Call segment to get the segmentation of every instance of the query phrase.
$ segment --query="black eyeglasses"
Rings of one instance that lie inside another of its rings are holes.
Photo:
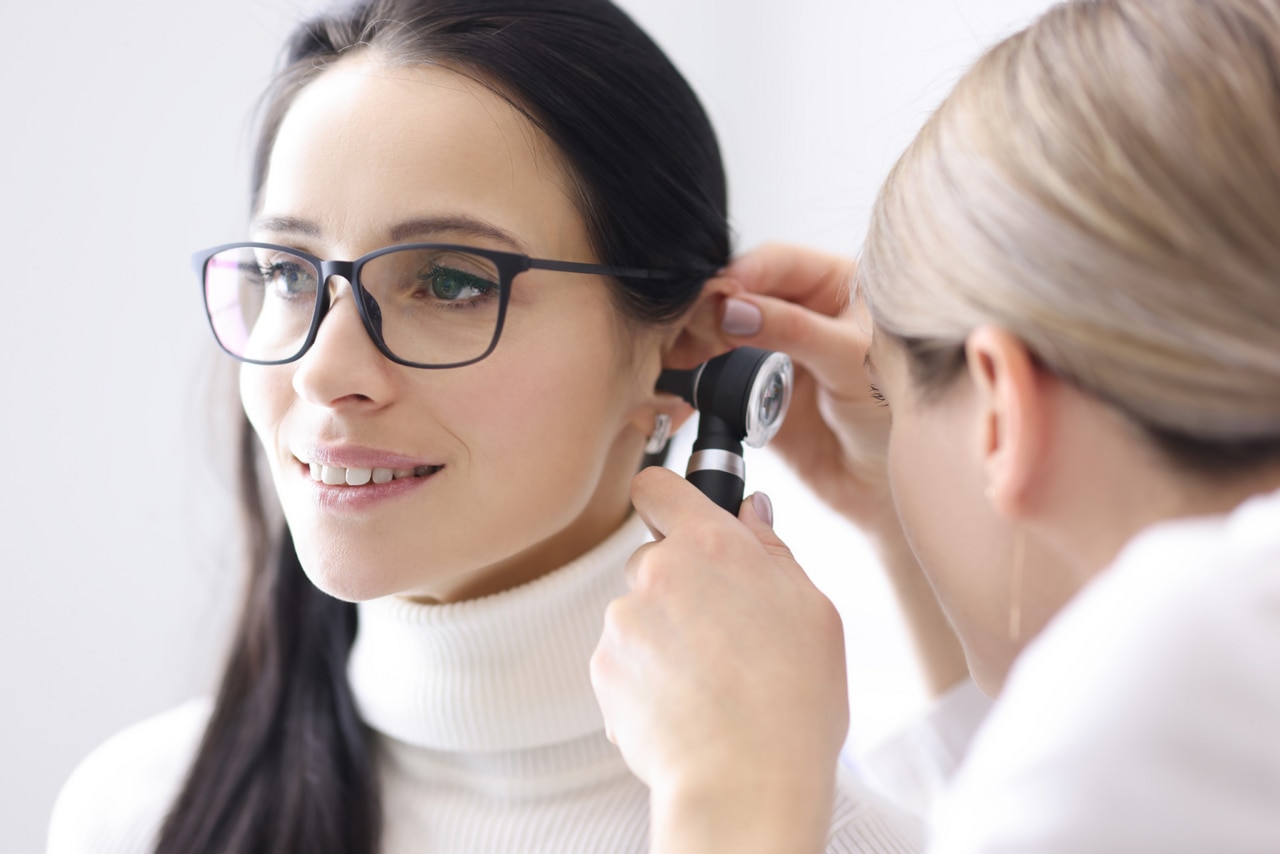
[[[424,243],[390,246],[349,261],[324,260],[295,249],[267,243],[244,242],[220,245],[197,253],[191,259],[201,281],[205,307],[214,336],[224,351],[241,361],[262,365],[284,364],[300,358],[312,344],[330,304],[328,280],[336,275],[349,281],[360,318],[374,343],[388,359],[407,366],[432,369],[462,367],[487,357],[496,346],[504,324],[512,282],[522,272],[531,269],[638,279],[667,279],[710,275],[711,270],[682,273],[530,258],[524,255],[450,244]]]

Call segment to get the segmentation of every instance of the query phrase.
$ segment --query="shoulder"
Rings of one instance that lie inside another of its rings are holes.
[[[121,854],[151,851],[158,830],[183,781],[200,742],[212,708],[212,701],[203,697],[133,725],[108,739],[81,762],[64,784],[51,817],[48,845],[48,854]]]
[[[896,806],[885,797],[863,783],[842,766],[840,772],[826,851],[830,854],[912,854],[925,850],[925,829],[921,819]]]
[[[881,742],[875,744],[853,761],[865,777],[878,789],[915,815],[927,816],[960,765],[973,739],[992,707],[992,699],[980,691],[971,679],[965,679],[929,703],[928,707]]]
[[[1046,852],[1114,850],[1118,844],[1171,852],[1210,850],[1280,850],[1280,739],[1275,739],[1275,722],[1280,716],[1280,525],[1261,537],[1224,523],[1182,524],[1141,540],[1078,596],[1021,657],[947,799],[937,832],[949,851],[974,851],[989,843]]]

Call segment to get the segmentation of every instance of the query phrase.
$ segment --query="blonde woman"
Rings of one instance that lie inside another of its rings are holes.
[[[808,369],[782,449],[818,492],[878,540],[907,590],[914,558],[961,643],[973,680],[998,700],[937,810],[932,851],[946,852],[1280,852],[1280,4],[1273,0],[1102,0],[1062,4],[982,57],[901,158],[878,198],[850,301],[840,285],[845,262],[781,247],[751,255],[728,272],[756,293],[728,303],[724,324],[743,341],[789,350]],[[816,851],[822,816],[793,805],[823,802],[834,764],[845,688],[828,651],[839,639],[829,609],[770,530],[767,500],[745,502],[740,523],[712,509],[671,473],[653,471],[635,482],[636,507],[663,538],[631,561],[632,593],[613,604],[592,671],[611,731],[662,807],[665,851],[696,850],[752,821],[751,850],[795,850],[771,834],[807,826]],[[716,780],[764,778],[772,779],[768,796]],[[783,732],[786,750],[768,747]]]

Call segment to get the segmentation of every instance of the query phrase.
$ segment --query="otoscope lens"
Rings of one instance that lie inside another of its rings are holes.
[[[784,379],[780,372],[775,370],[767,378],[766,385],[760,400],[759,415],[761,424],[766,427],[771,426],[780,415],[784,394]]]

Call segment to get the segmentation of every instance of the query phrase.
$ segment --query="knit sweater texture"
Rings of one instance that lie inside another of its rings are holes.
[[[418,852],[645,852],[648,846],[648,793],[607,738],[589,679],[588,662],[600,635],[608,602],[625,592],[623,566],[648,535],[643,522],[634,517],[607,540],[560,570],[512,590],[466,602],[428,606],[393,596],[359,605],[359,628],[347,670],[360,713],[377,735],[383,815],[383,854]],[[152,850],[160,827],[181,786],[209,716],[211,701],[201,698],[129,728],[107,741],[80,765],[63,788],[51,821],[48,854],[143,854]],[[914,852],[923,848],[918,823],[851,779],[841,779],[828,848],[829,852]]]

